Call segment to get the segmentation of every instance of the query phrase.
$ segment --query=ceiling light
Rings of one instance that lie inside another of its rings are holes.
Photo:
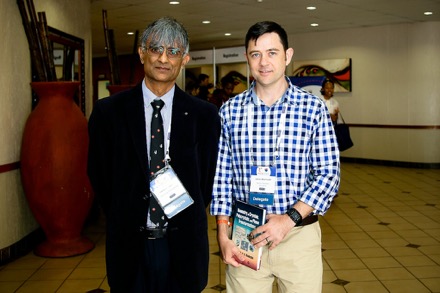
[[[305,8],[308,10],[314,10],[318,9],[314,6],[309,6]]]
[[[134,35],[134,32],[127,32],[127,35]]]
[[[205,20],[201,22],[204,24],[208,24],[212,23],[208,20]]]
[[[231,33],[226,33],[223,35],[227,36],[231,36]]]
[[[317,23],[313,23],[309,25],[313,27],[317,27],[320,25]]]
[[[257,0],[258,3],[262,3],[264,1],[262,0]]]
[[[177,5],[181,3],[178,1],[170,1],[169,4],[172,5]]]
[[[434,13],[430,11],[426,11],[425,13],[424,11],[424,15],[431,15]]]

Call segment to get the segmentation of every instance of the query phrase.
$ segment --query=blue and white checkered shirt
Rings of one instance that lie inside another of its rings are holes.
[[[255,82],[251,85],[250,89],[236,96],[223,105],[219,112],[221,117],[222,125],[217,165],[210,211],[212,215],[231,215],[233,199],[249,202],[249,196],[251,165],[262,166],[268,166],[275,162],[277,179],[273,205],[264,206],[269,214],[283,214],[299,200],[314,208],[313,214],[323,215],[328,209],[339,188],[340,174],[340,167],[338,146],[331,120],[325,105],[321,99],[295,86],[286,78],[288,82],[288,88],[284,96],[273,105],[269,107],[260,101],[254,91]],[[248,113],[253,113],[252,126],[252,152],[250,152]],[[280,136],[279,154],[278,158],[274,158],[278,129],[285,129]],[[279,126],[284,106],[287,111],[284,126]]]

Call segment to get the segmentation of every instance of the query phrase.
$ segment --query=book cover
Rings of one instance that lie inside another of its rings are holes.
[[[246,259],[240,263],[254,270],[259,270],[261,262],[262,248],[257,249],[252,245],[248,239],[248,235],[256,228],[264,224],[265,222],[266,210],[262,208],[237,200],[235,208],[235,213],[232,230],[232,240],[237,246],[242,254]]]

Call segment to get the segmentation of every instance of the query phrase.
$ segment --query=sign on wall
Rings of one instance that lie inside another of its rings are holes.
[[[246,62],[245,53],[245,48],[246,47],[242,46],[241,47],[237,47],[218,49],[215,50],[215,63],[217,64],[234,63]]]
[[[190,58],[191,58],[189,62],[188,61],[188,65],[202,65],[213,64],[213,50],[202,50],[200,51],[193,51],[189,52]]]

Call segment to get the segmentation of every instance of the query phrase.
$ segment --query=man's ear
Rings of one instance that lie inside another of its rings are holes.
[[[249,61],[248,56],[246,50],[244,53],[244,56],[248,64],[249,64]]]
[[[293,48],[288,48],[286,51],[286,66],[289,65],[292,59],[294,52]]]
[[[188,52],[183,58],[182,62],[182,66],[184,66],[189,62],[191,58]]]
[[[140,60],[143,65],[143,60],[145,52],[144,51],[140,45],[138,48],[138,52],[140,59]]]

